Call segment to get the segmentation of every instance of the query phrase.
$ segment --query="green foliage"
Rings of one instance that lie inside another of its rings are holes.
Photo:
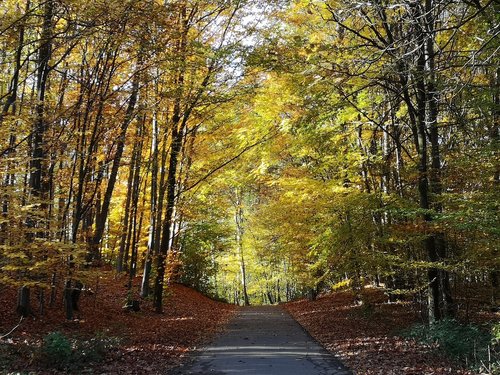
[[[60,332],[52,332],[44,337],[40,350],[40,356],[41,362],[45,365],[59,369],[63,369],[67,367],[71,361],[72,357],[72,346],[70,340],[65,335]]]
[[[87,340],[75,340],[75,349],[73,353],[73,358],[74,362],[83,364],[97,362],[102,361],[105,357],[106,353],[118,344],[118,339],[113,337],[109,337],[102,333],[98,333],[95,337]]]
[[[366,319],[372,318],[376,312],[377,312],[374,304],[370,303],[363,303],[362,307],[361,308],[361,312],[362,316]]]
[[[94,337],[87,340],[71,339],[61,332],[51,332],[44,337],[38,353],[38,357],[41,363],[48,368],[54,368],[60,370],[77,370],[88,364],[98,362],[103,360],[107,352],[112,348],[117,345],[118,342],[116,338],[107,337],[106,335],[99,333]]]
[[[12,347],[8,344],[4,342],[0,341],[0,371],[5,369],[6,371],[11,365],[11,363],[13,359],[12,351]]]
[[[206,201],[211,198],[210,194],[206,197],[200,194],[197,198],[198,207],[193,207],[191,211],[186,213],[190,216],[190,221],[186,228],[182,239],[181,246],[182,250],[179,255],[180,264],[179,281],[184,284],[190,286],[207,295],[216,296],[216,283],[218,269],[217,260],[230,246],[232,241],[232,233],[229,228],[223,212],[222,205],[211,205]]]
[[[495,351],[495,346],[498,346],[500,335],[500,324],[494,325],[490,333],[482,327],[474,325],[463,325],[452,319],[446,319],[430,325],[415,325],[404,333],[405,337],[414,339],[425,344],[436,344],[440,350],[453,359],[460,361],[472,367],[498,368],[500,363],[500,356]]]
[[[205,247],[197,248],[189,246],[182,252],[181,257],[182,264],[181,269],[180,281],[184,284],[188,285],[201,292],[206,294],[211,292],[213,287],[211,279],[216,273],[216,265],[212,259],[211,249]]]
[[[492,343],[495,345],[499,345],[500,343],[500,323],[497,323],[493,325],[491,330],[492,334]]]
[[[500,374],[500,323],[496,323],[492,326],[491,333],[492,337],[491,346],[490,356],[493,355],[490,361],[489,365],[489,369],[492,374]]]

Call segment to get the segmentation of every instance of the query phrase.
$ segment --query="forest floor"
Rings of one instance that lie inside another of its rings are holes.
[[[0,341],[0,373],[17,372],[43,374],[55,374],[53,363],[44,365],[44,354],[38,349],[43,338],[48,332],[62,332],[65,337],[76,338],[91,351],[100,350],[93,338],[99,337],[105,345],[112,343],[111,348],[103,359],[94,362],[89,357],[83,367],[70,363],[59,364],[59,373],[138,374],[168,373],[168,370],[179,365],[187,354],[206,343],[222,328],[233,315],[235,310],[234,306],[214,301],[185,286],[174,284],[168,287],[163,314],[154,313],[150,301],[142,301],[140,312],[129,312],[122,309],[127,295],[126,278],[115,279],[110,272],[101,277],[98,291],[92,295],[82,295],[80,302],[80,320],[69,322],[65,320],[61,300],[56,308],[47,309],[45,315],[27,318],[21,324],[8,338]],[[16,298],[16,291],[5,287],[0,293],[0,336],[7,332],[18,323],[19,319],[14,310]]]
[[[239,309],[234,306],[214,301],[185,286],[173,284],[167,288],[163,314],[154,313],[150,300],[142,300],[140,312],[131,312],[121,309],[127,297],[126,277],[117,278],[110,272],[102,272],[97,290],[92,294],[82,294],[80,301],[80,320],[66,321],[59,292],[56,306],[47,309],[43,316],[36,312],[36,295],[31,296],[34,316],[25,319],[15,331],[0,341],[0,373],[56,374],[61,373],[132,374],[167,374],[179,370],[179,365],[185,363],[195,350],[204,346],[222,330]],[[355,305],[353,295],[346,291],[320,297],[315,301],[303,300],[284,304],[284,308],[317,340],[357,374],[410,375],[474,374],[449,360],[434,348],[400,337],[400,332],[421,320],[414,306],[409,303],[387,303],[387,297],[381,290],[370,288],[364,290],[363,305]],[[0,286],[0,337],[8,332],[18,323],[19,319],[14,309],[17,297],[16,290]],[[49,332],[59,332],[70,340],[72,353],[64,353],[64,346],[57,339],[48,354],[39,348]],[[467,312],[476,311],[471,320],[476,322],[498,320],[498,313],[485,313],[483,309],[467,305]],[[69,361],[54,364],[52,360],[64,354]]]
[[[372,288],[363,290],[363,305],[354,305],[354,295],[349,292],[340,292],[320,297],[314,301],[302,300],[285,304],[285,307],[298,322],[317,340],[327,349],[339,357],[343,363],[357,374],[372,375],[376,374],[391,375],[412,375],[475,374],[456,363],[451,361],[434,347],[403,338],[400,334],[404,330],[421,321],[419,315],[410,303],[387,303],[387,296],[380,290]],[[480,321],[499,319],[498,313],[474,317]]]

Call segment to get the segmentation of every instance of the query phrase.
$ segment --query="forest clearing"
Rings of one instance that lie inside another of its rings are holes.
[[[3,371],[94,371],[127,373],[181,371],[194,349],[215,339],[217,331],[232,336],[235,324],[260,311],[297,328],[290,315],[356,374],[385,374],[498,373],[500,369],[499,277],[500,115],[500,3],[496,0],[268,0],[2,0],[0,6],[0,366]],[[297,353],[315,345],[298,333]],[[252,309],[237,306],[275,306]],[[276,347],[287,348],[286,339]]]

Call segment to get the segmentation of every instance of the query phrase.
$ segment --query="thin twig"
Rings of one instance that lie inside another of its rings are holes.
[[[7,333],[1,336],[0,335],[0,339],[3,339],[7,337],[15,331],[21,324],[24,319],[24,318],[25,317],[21,316],[19,323],[15,326]]]

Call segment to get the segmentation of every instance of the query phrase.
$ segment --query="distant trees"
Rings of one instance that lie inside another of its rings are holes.
[[[249,282],[250,299],[269,301],[260,292],[265,289],[271,273],[278,281],[271,287],[274,294],[279,288],[280,298],[331,288],[349,285],[357,292],[368,281],[388,287],[391,300],[407,294],[422,302],[430,321],[454,315],[458,307],[453,298],[453,288],[470,284],[470,280],[487,278],[496,294],[498,259],[498,235],[492,223],[498,220],[495,185],[497,144],[491,142],[497,128],[494,99],[498,90],[493,88],[498,64],[496,39],[498,33],[491,21],[498,7],[492,2],[417,1],[399,2],[297,1],[279,14],[276,29],[265,34],[273,43],[259,45],[249,61],[264,70],[262,83],[251,105],[262,118],[269,116],[279,123],[279,133],[270,145],[255,153],[255,160],[245,158],[246,167],[254,165],[251,198],[246,199],[245,241],[250,243],[246,271]]]
[[[492,185],[485,178],[461,175],[459,184],[455,173],[476,158],[469,154],[473,149],[485,156],[492,145],[486,140],[484,131],[495,121],[491,112],[481,109],[482,105],[493,109],[492,100],[470,102],[471,97],[464,93],[477,90],[486,93],[497,65],[496,47],[491,36],[498,34],[488,21],[496,10],[493,2],[476,3],[428,0],[419,2],[298,2],[282,16],[289,32],[265,53],[280,56],[270,62],[276,73],[271,77],[285,87],[281,92],[291,92],[288,106],[284,106],[295,140],[289,143],[290,154],[273,168],[281,170],[277,181],[283,181],[291,169],[315,181],[315,192],[298,185],[291,187],[296,195],[314,196],[321,191],[317,207],[297,220],[312,228],[312,238],[302,234],[297,251],[304,251],[305,258],[314,265],[309,272],[318,286],[329,278],[341,282],[343,272],[355,290],[361,278],[383,281],[398,294],[404,289],[419,291],[427,289],[426,302],[430,321],[454,314],[455,307],[452,297],[450,276],[455,284],[472,273],[498,268],[498,259],[493,252],[480,252],[484,262],[492,261],[489,266],[469,263],[473,251],[469,240],[465,247],[456,239],[466,234],[475,237],[485,230],[491,245],[499,240],[488,223],[492,200],[484,200],[480,210],[473,195],[492,193]],[[484,212],[481,228],[466,224],[467,207]],[[291,240],[296,238],[296,230],[283,235],[283,246],[290,247]],[[487,159],[494,164],[494,151]],[[332,196],[331,189],[344,192]],[[297,137],[304,140],[300,149]]]

